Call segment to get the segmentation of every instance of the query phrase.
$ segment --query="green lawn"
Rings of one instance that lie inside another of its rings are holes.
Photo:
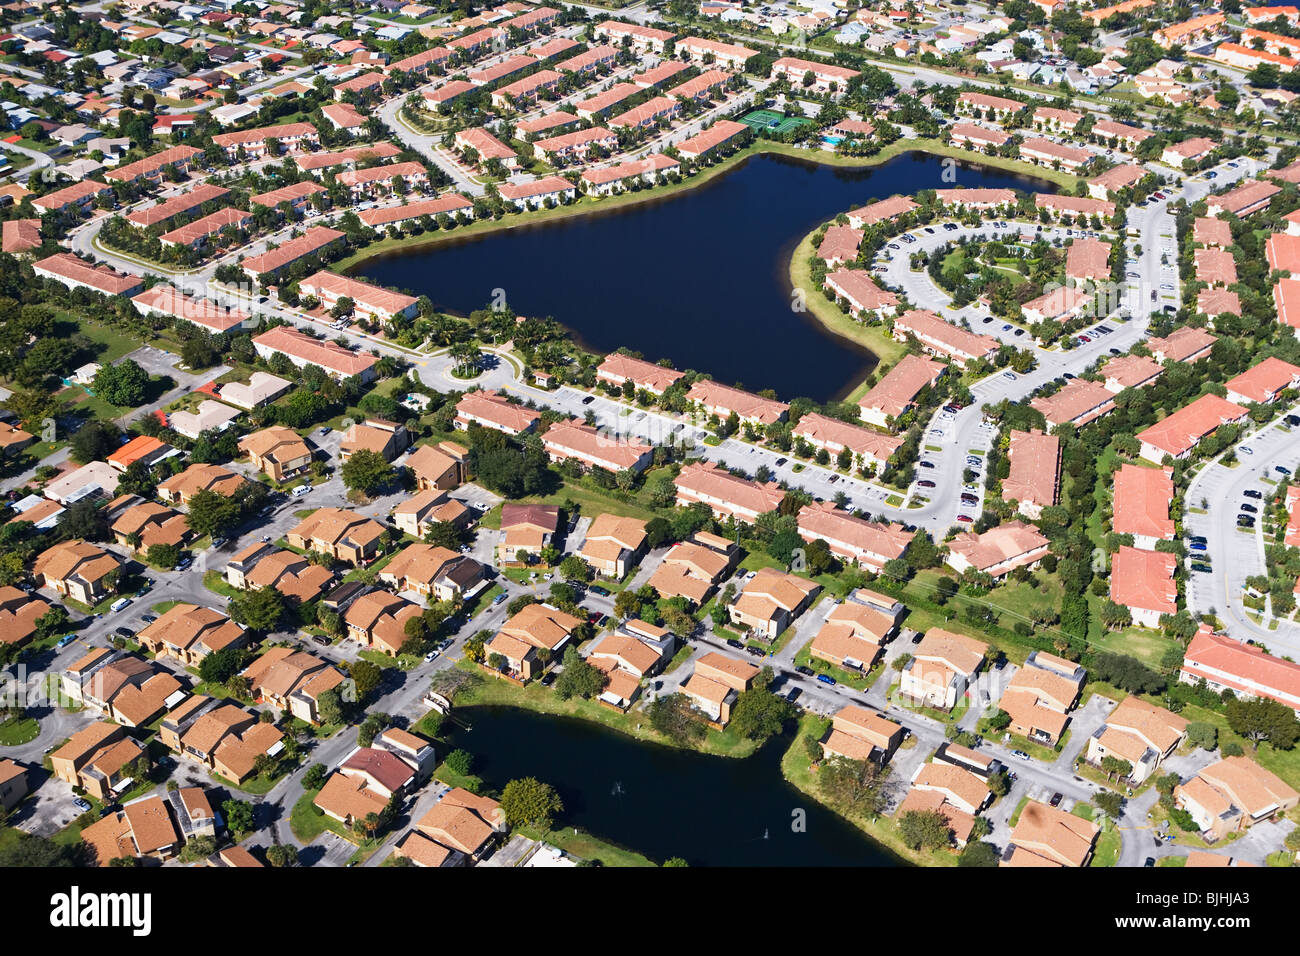
[[[0,724],[0,746],[16,746],[27,743],[39,736],[39,723],[35,718],[27,717],[25,718],[7,720]]]
[[[578,828],[570,827],[546,831],[520,827],[519,832],[528,837],[557,847],[575,859],[593,862],[608,867],[651,867],[656,865],[653,861],[638,853],[617,846],[592,835]]]

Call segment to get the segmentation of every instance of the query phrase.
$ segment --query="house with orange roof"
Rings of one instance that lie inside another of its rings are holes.
[[[1263,649],[1214,632],[1203,625],[1188,645],[1179,676],[1180,682],[1195,685],[1202,681],[1215,693],[1230,691],[1242,699],[1262,698],[1276,701],[1300,713],[1300,664],[1269,654]]]
[[[319,699],[321,694],[339,688],[346,680],[343,674],[329,663],[307,652],[281,646],[270,648],[250,664],[242,673],[249,680],[250,692],[256,700],[267,703],[304,721],[313,724],[319,724]]]
[[[1212,843],[1257,824],[1281,817],[1300,803],[1300,794],[1276,775],[1243,755],[1225,758],[1204,768],[1192,778],[1180,784],[1174,791],[1175,805],[1191,814],[1201,830],[1202,839]]]
[[[499,392],[483,390],[466,392],[456,406],[457,413],[454,422],[456,428],[467,431],[471,425],[494,429],[510,435],[516,435],[532,430],[541,419],[540,412],[511,403]]]
[[[647,549],[646,521],[608,513],[599,515],[591,522],[581,548],[575,553],[581,558],[598,574],[620,580],[638,564]]]
[[[600,468],[616,474],[625,470],[638,475],[653,462],[654,448],[624,435],[602,433],[595,427],[576,418],[552,423],[542,436],[542,442],[550,461],[558,463],[576,462],[581,469]]]
[[[396,657],[408,639],[405,627],[408,621],[419,616],[422,612],[420,606],[402,597],[383,590],[376,589],[367,592],[351,602],[344,613],[344,622],[347,629],[347,636],[364,647],[375,649]]]
[[[895,420],[914,407],[918,396],[941,377],[947,369],[944,365],[919,356],[906,355],[858,402],[863,420],[880,427],[888,427]]]
[[[21,647],[30,641],[37,633],[36,621],[51,610],[52,605],[37,594],[29,594],[12,585],[0,586],[0,644]]]
[[[1300,389],[1300,367],[1275,357],[1268,357],[1257,363],[1245,372],[1225,382],[1228,400],[1243,405],[1251,403],[1273,404],[1285,392]]]
[[[1045,434],[1036,428],[1027,432],[1011,430],[1007,454],[1010,461],[1009,475],[1002,483],[1002,499],[1018,502],[1018,511],[1031,518],[1038,518],[1044,507],[1055,505],[1058,500],[1060,465],[1060,442],[1058,436]]]
[[[784,421],[789,413],[789,405],[778,401],[718,383],[708,379],[699,379],[688,392],[686,398],[706,415],[715,416],[725,421],[733,412],[741,422],[757,426],[764,426]]]
[[[729,620],[766,640],[774,640],[809,606],[822,587],[816,582],[771,568],[763,568],[758,571],[744,584],[743,588],[728,607]]]
[[[247,454],[255,467],[276,482],[283,482],[306,471],[310,465],[313,454],[312,446],[294,430],[283,426],[273,425],[242,437],[238,443],[240,451]]]
[[[44,586],[52,588],[59,594],[92,607],[115,591],[122,564],[117,556],[81,539],[72,539],[55,545],[38,555],[33,567],[33,576],[42,579]]]
[[[559,531],[559,507],[551,505],[520,504],[508,502],[502,505],[500,528],[502,536],[495,549],[496,560],[499,566],[518,562],[522,559],[527,562],[538,559],[542,551],[549,547]]]
[[[410,452],[404,463],[414,476],[418,491],[454,489],[468,479],[468,449],[453,442],[441,442],[436,445],[420,445]]]
[[[1174,615],[1177,611],[1178,587],[1173,575],[1178,563],[1177,556],[1166,552],[1149,551],[1122,545],[1113,557],[1110,579],[1110,599],[1120,606],[1128,609],[1136,626],[1159,628],[1161,615]]]
[[[1127,777],[1131,785],[1137,787],[1151,777],[1163,762],[1171,756],[1186,737],[1187,719],[1134,696],[1128,696],[1119,704],[1089,738],[1085,756],[1089,763],[1099,768],[1104,757],[1111,756],[1129,763],[1133,768]]]
[[[947,322],[934,313],[926,310],[910,310],[895,319],[892,335],[897,341],[906,341],[909,335],[914,336],[926,352],[941,358],[951,359],[963,364],[993,356],[1000,346],[999,341],[991,336],[974,333]]]
[[[680,542],[671,548],[651,577],[648,583],[664,598],[682,597],[695,607],[703,606],[715,588],[732,570],[740,559],[739,547],[728,539],[705,532],[697,532],[690,541]]]
[[[187,504],[199,491],[210,491],[229,498],[248,483],[246,478],[221,465],[194,462],[183,471],[157,484],[157,493],[165,502]]]
[[[1099,372],[1105,376],[1105,387],[1111,392],[1116,394],[1126,388],[1139,388],[1150,384],[1163,373],[1163,368],[1158,362],[1145,356],[1135,355],[1122,355],[1111,358],[1099,367]]]
[[[1082,666],[1038,649],[1030,653],[1024,665],[1018,669],[1005,688],[999,702],[1000,709],[1010,715],[1010,731],[1047,746],[1054,746],[1064,733],[1070,719],[1069,715],[1078,702],[1085,673]]]
[[[637,392],[643,390],[657,397],[661,395],[686,374],[660,364],[654,364],[632,356],[615,352],[607,355],[595,372],[597,381],[625,390],[629,381]]]
[[[1115,472],[1112,496],[1112,530],[1118,535],[1132,535],[1135,547],[1153,551],[1158,541],[1172,541],[1175,535],[1175,522],[1169,517],[1170,505],[1174,498],[1173,472],[1171,468],[1151,468],[1125,463]]]
[[[1041,534],[1036,526],[1019,520],[1015,520],[992,527],[981,533],[970,531],[959,532],[948,543],[949,552],[945,557],[945,563],[961,574],[972,571],[990,575],[996,580],[1003,578],[1018,567],[1036,568],[1049,549],[1049,539]]]
[[[81,839],[99,866],[110,866],[113,860],[147,858],[164,860],[178,853],[185,842],[165,801],[156,794],[126,804],[120,811],[112,812],[82,830]]]
[[[1004,857],[1000,865],[1010,867],[1085,867],[1091,862],[1101,830],[1099,826],[1091,821],[1032,799],[1022,810],[1010,837],[1010,855]]]
[[[306,551],[314,551],[357,566],[367,563],[377,555],[379,544],[385,529],[379,522],[346,509],[332,508],[319,508],[286,533],[286,539],[291,546]]]
[[[1030,406],[1042,413],[1048,425],[1054,427],[1064,424],[1080,427],[1114,410],[1114,396],[1102,383],[1081,379],[1075,379],[1050,396],[1039,396],[1030,401]]]
[[[830,728],[825,739],[820,742],[824,757],[864,762],[869,761],[882,765],[887,762],[904,740],[903,727],[874,710],[849,703],[833,714]]]
[[[988,650],[987,645],[974,639],[939,628],[931,628],[925,634],[902,671],[899,692],[922,704],[950,711],[965,693],[966,688],[982,667]]]
[[[864,270],[843,268],[827,273],[823,284],[833,300],[845,302],[857,318],[882,318],[895,313],[900,300],[895,293],[880,288],[869,273]],[[829,229],[826,239],[831,241],[829,246],[825,240],[818,251],[819,257],[824,258],[830,265],[855,260],[861,236],[859,231],[850,226],[838,227],[858,236],[855,242],[848,233],[837,234],[845,240],[837,243]]]
[[[803,414],[792,430],[792,437],[806,442],[814,448],[825,450],[831,455],[837,458],[847,450],[852,455],[852,462],[861,469],[882,468],[893,457],[905,440],[902,436],[883,433],[875,430],[851,424],[842,420],[812,412]]]
[[[854,562],[878,573],[888,561],[903,557],[913,537],[899,524],[872,521],[862,518],[836,507],[833,502],[814,503],[801,507],[797,517],[797,530],[803,540],[810,542],[817,540],[825,541],[832,553],[844,560]]]
[[[460,602],[483,589],[487,585],[486,567],[470,557],[439,546],[417,542],[409,545],[395,555],[379,573],[380,580],[400,590],[417,593],[432,601]]]
[[[129,505],[113,522],[110,529],[119,545],[132,548],[136,553],[145,554],[154,545],[180,547],[191,533],[187,518],[175,510],[154,502],[140,500],[137,504]]]
[[[339,447],[339,459],[345,462],[358,451],[365,450],[378,454],[390,462],[396,459],[409,445],[410,435],[404,425],[377,418],[369,418],[362,422],[352,424],[345,433]]]
[[[136,634],[136,638],[144,649],[158,657],[170,656],[188,666],[197,666],[209,654],[231,647],[241,647],[248,641],[244,629],[223,614],[213,609],[187,603],[178,603]]]
[[[692,705],[716,725],[725,726],[730,720],[731,710],[740,693],[749,689],[759,672],[759,668],[751,663],[710,651],[696,659],[692,676],[682,685],[681,692],[691,701]]]
[[[883,653],[883,647],[897,632],[897,620],[869,603],[858,599],[856,594],[852,594],[834,607],[808,647],[810,657],[849,671],[868,672]]]
[[[728,518],[751,523],[761,514],[776,510],[784,499],[785,493],[778,487],[740,478],[710,462],[691,463],[682,468],[674,482],[677,490],[676,501],[678,506],[686,507],[696,502],[707,504],[714,516],[723,522]]]
[[[506,621],[492,639],[485,645],[484,650],[489,666],[494,658],[501,657],[506,673],[526,682],[537,675],[544,665],[538,651],[545,651],[549,660],[558,660],[573,634],[585,622],[548,604],[532,604],[525,607]]]
[[[1175,459],[1185,459],[1202,439],[1226,424],[1238,424],[1246,420],[1249,409],[1208,392],[1186,406],[1144,430],[1136,436],[1141,446],[1141,457],[1156,464],[1161,464],[1167,455]]]
[[[129,786],[133,780],[133,766],[143,757],[147,760],[147,751],[141,743],[127,735],[124,727],[107,720],[90,725],[75,733],[60,747],[50,754],[53,775],[74,787],[80,787],[101,801],[111,801],[114,795]]]

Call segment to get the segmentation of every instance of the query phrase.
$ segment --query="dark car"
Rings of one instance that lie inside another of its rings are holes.
[[[544,686],[550,686],[554,681],[556,676],[554,671],[548,671],[541,679],[540,683]]]
[[[726,639],[726,643],[730,646],[734,648],[741,649],[746,646],[740,641],[736,639],[732,638]]]
[[[799,665],[794,668],[797,673],[807,676],[813,676],[815,672],[809,667],[803,665]]]
[[[751,646],[746,646],[745,651],[752,656],[759,657],[764,657],[765,653],[759,648]]]
[[[786,693],[785,698],[788,702],[793,703],[798,699],[802,692],[799,687],[792,688]]]
[[[936,467],[933,462],[925,461],[919,461],[919,466],[923,468],[932,469]]]
[[[1247,489],[1243,492],[1243,496],[1254,499],[1262,499],[1262,492],[1256,489]]]
[[[1257,507],[1248,503],[1244,503],[1240,506],[1242,511],[1252,514],[1257,514],[1258,511]]]
[[[311,639],[317,643],[324,646],[328,646],[331,642],[328,638],[321,635],[316,635]]]
[[[781,457],[775,460],[775,466],[782,466],[788,462],[788,458],[784,457]]]
[[[1190,565],[1192,572],[1208,573],[1212,572],[1211,566],[1201,562],[1195,562]]]
[[[1056,792],[1052,796],[1049,802],[1049,805],[1054,808],[1059,806],[1063,799],[1063,794]]]
[[[582,399],[581,404],[586,405],[590,404],[594,401],[595,397],[594,395],[588,395]]]
[[[1288,426],[1293,427],[1300,426],[1300,416],[1292,414],[1285,417],[1284,421]]]
[[[973,505],[978,503],[978,497],[969,493],[961,493],[960,500],[964,503]]]
[[[590,593],[596,594],[602,596],[609,596],[611,592],[607,589],[598,585],[593,585],[588,588]]]
[[[928,488],[933,488],[937,486],[934,481],[926,479],[917,482],[919,487]]]
[[[1149,857],[1145,859],[1143,866],[1145,868],[1151,868],[1155,867],[1156,863],[1155,858]]]
[[[132,639],[135,635],[131,630],[125,627],[119,627],[114,630],[115,634],[125,639]]]

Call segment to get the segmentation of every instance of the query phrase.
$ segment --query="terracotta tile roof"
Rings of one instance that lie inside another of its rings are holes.
[[[1177,586],[1174,580],[1174,572],[1178,559],[1171,554],[1121,546],[1113,559],[1110,580],[1110,595],[1112,600],[1121,606],[1173,615],[1177,610]]]
[[[1181,673],[1194,681],[1202,678],[1221,686],[1227,686],[1244,695],[1265,697],[1279,701],[1294,709],[1300,709],[1300,665],[1268,654],[1263,649],[1242,643],[1223,635],[1216,635],[1206,629],[1197,633],[1188,646]]]
[[[1138,440],[1160,451],[1177,457],[1191,450],[1201,440],[1223,424],[1240,421],[1246,417],[1248,409],[1208,392],[1183,408],[1137,434]]]
[[[1115,474],[1113,490],[1113,529],[1115,533],[1172,540],[1176,525],[1169,516],[1170,504],[1175,496],[1171,468],[1149,468],[1125,463]]]

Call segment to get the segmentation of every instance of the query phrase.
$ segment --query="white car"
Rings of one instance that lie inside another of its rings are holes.
[[[425,654],[423,659],[425,663],[431,662],[439,656],[440,652],[437,648]]]

